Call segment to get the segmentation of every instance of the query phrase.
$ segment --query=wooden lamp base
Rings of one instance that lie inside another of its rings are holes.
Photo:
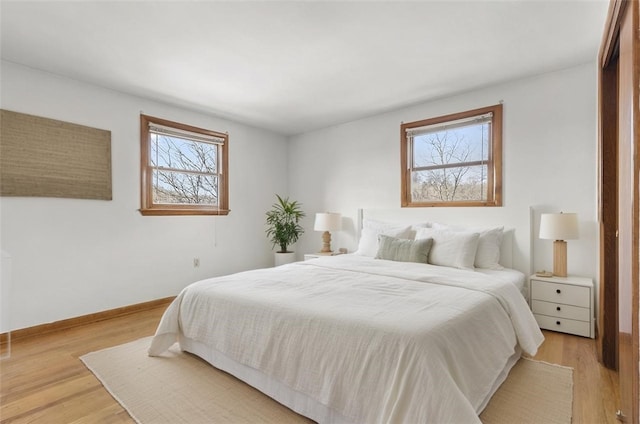
[[[555,240],[554,245],[553,274],[559,277],[567,277],[567,245],[566,241],[562,240]]]
[[[324,231],[322,238],[323,244],[322,249],[319,253],[331,253],[332,251],[330,245],[331,239],[331,235],[329,231]]]

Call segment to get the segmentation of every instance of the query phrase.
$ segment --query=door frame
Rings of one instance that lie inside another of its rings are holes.
[[[640,164],[640,150],[637,139],[640,132],[640,3],[636,0],[611,0],[598,62],[599,74],[599,207],[600,233],[600,273],[599,356],[608,367],[617,356],[616,365],[619,371],[620,389],[620,418],[625,422],[638,424],[640,407],[639,392],[639,359],[640,355],[639,316],[640,218],[639,194]],[[613,189],[617,195],[616,223],[612,218],[612,206],[605,204]],[[615,256],[611,252],[612,235],[615,235]],[[611,152],[615,143],[617,151],[614,158]],[[617,317],[616,324],[617,328],[613,328],[613,317]]]
[[[598,125],[599,129],[598,146],[598,208],[600,261],[599,284],[599,311],[597,323],[598,358],[607,368],[618,370],[618,253],[617,249],[618,211],[618,77],[617,34],[619,30],[620,2],[616,2],[614,8],[610,6],[608,22],[600,52],[598,71]]]

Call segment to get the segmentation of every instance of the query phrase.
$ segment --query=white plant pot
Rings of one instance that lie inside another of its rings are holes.
[[[274,252],[275,262],[275,266],[278,266],[290,263],[295,262],[295,252],[280,253],[276,252],[275,254]]]

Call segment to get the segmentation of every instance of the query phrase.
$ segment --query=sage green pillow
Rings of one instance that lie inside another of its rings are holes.
[[[379,247],[375,258],[395,261],[408,262],[427,263],[428,256],[433,242],[433,238],[428,238],[417,240],[398,239],[394,237],[383,235],[379,235]]]

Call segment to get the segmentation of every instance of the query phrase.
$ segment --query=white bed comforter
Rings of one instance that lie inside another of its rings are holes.
[[[543,337],[523,297],[513,284],[491,280],[482,273],[421,264],[402,263],[344,255],[291,264],[276,268],[256,270],[200,281],[185,288],[165,312],[149,350],[150,355],[159,355],[176,342],[178,333],[213,347],[238,362],[256,369],[315,399],[356,423],[479,423],[478,413],[484,406],[493,386],[518,344],[525,352],[534,355]]]

